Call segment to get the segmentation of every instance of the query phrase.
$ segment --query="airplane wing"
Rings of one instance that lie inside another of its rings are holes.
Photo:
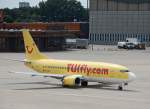
[[[15,59],[3,58],[3,60],[13,61],[20,62],[26,62],[28,61],[24,59],[24,60],[19,59],[21,60],[17,59]]]
[[[36,76],[49,77],[58,79],[62,79],[65,75],[57,74],[48,74],[44,73],[30,72],[21,72],[9,71],[9,73],[23,74],[34,76]]]

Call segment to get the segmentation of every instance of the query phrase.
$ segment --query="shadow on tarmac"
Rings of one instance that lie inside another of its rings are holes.
[[[47,81],[43,82],[30,82],[16,83],[10,83],[9,85],[25,84],[37,84],[44,85],[48,85],[48,87],[43,87],[29,88],[15,89],[13,90],[37,90],[52,89],[77,89],[77,90],[85,88],[90,89],[97,89],[101,90],[114,91],[121,91],[119,90],[112,85],[107,85],[99,84],[89,85],[86,87],[81,86],[75,87],[63,87],[62,84],[59,84],[51,83]],[[124,89],[123,92],[140,92],[136,90],[132,90]]]

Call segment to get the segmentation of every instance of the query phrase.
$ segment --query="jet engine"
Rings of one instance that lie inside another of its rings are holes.
[[[78,75],[72,75],[64,77],[62,82],[63,86],[71,86],[69,87],[79,86],[81,84],[81,80],[82,76]]]

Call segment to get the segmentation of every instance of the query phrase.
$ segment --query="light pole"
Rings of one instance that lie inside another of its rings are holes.
[[[91,20],[91,25],[92,23],[91,28],[91,40],[92,48],[92,52],[94,49],[93,44],[94,42],[94,40],[93,37],[94,39],[93,35],[94,37],[93,32],[93,21],[94,17],[92,15]]]
[[[87,10],[89,7],[89,0],[87,0]]]

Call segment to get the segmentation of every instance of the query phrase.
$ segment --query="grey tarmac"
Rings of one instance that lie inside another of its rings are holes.
[[[90,49],[86,50],[73,50],[57,52],[44,52],[49,58],[60,59],[76,60],[95,61],[101,61],[119,64],[127,66],[130,70],[136,74],[137,78],[136,80],[125,87],[124,91],[117,90],[117,86],[108,86],[102,87],[102,85],[98,83],[90,83],[88,87],[74,88],[63,88],[61,85],[61,81],[51,78],[36,77],[32,77],[28,75],[16,74],[8,73],[8,71],[14,71],[31,72],[33,71],[25,67],[23,63],[7,60],[3,58],[18,59],[24,59],[24,53],[0,53],[0,109],[70,109],[128,109],[150,109],[150,47],[145,50],[119,50],[114,46],[94,46],[94,52]]]

